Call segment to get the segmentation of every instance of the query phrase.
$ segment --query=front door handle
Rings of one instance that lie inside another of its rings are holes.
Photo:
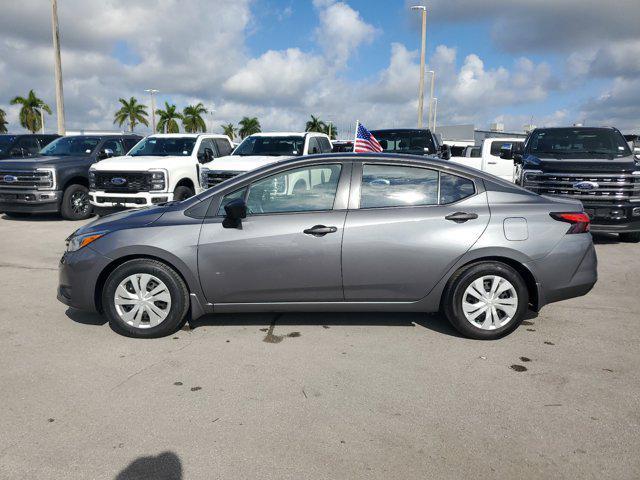
[[[329,233],[335,233],[338,228],[333,226],[329,227],[322,225],[316,225],[312,227],[303,231],[303,233],[311,235],[318,237],[323,236]]]
[[[478,215],[474,213],[458,212],[454,213],[446,216],[445,219],[448,220],[452,221],[456,223],[463,223],[469,220],[477,219]]]

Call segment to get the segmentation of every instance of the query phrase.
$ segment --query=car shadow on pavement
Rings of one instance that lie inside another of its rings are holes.
[[[62,222],[63,220],[58,214],[53,213],[51,214],[26,214],[22,216],[10,216],[6,214],[2,214],[2,220],[22,222],[27,221],[31,222],[54,221],[58,221]]]
[[[196,329],[203,326],[232,326],[236,325],[245,326],[263,326],[273,324],[290,326],[301,325],[335,326],[376,326],[409,327],[418,326],[446,335],[463,338],[442,315],[408,312],[365,312],[359,313],[345,312],[297,313],[259,313],[225,314],[210,314],[188,323],[191,329]]]
[[[183,480],[183,471],[180,459],[175,453],[168,451],[155,456],[150,456],[140,457],[133,461],[124,469],[115,476],[114,480]]]
[[[88,325],[101,326],[107,324],[107,319],[102,315],[98,313],[94,312],[89,312],[78,310],[72,308],[68,308],[65,312],[66,316],[73,321],[84,325]]]
[[[595,245],[602,244],[617,244],[621,243],[617,234],[597,233],[592,233],[593,241]]]

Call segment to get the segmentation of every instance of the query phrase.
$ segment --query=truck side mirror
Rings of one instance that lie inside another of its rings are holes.
[[[500,151],[500,158],[505,159],[513,159],[513,155],[514,153],[513,148],[513,144],[511,143],[506,143],[501,146]]]
[[[203,153],[199,153],[197,157],[198,157],[198,161],[201,163],[207,163],[213,160],[214,156],[213,152],[211,148],[204,148],[204,149]]]
[[[440,146],[440,158],[444,160],[449,160],[451,157],[451,149],[449,145],[444,144]]]
[[[513,156],[513,160],[514,164],[522,164],[523,162],[523,157],[521,153],[514,153]]]
[[[224,206],[225,216],[222,224],[224,228],[241,228],[242,224],[242,219],[246,218],[247,210],[247,206],[243,199],[238,198],[231,201]]]
[[[105,149],[101,150],[98,156],[101,159],[105,159],[110,158],[114,156],[114,152],[113,150],[108,148],[103,148]]]

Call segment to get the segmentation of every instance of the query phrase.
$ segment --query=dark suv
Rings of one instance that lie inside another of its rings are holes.
[[[447,160],[451,157],[450,147],[442,144],[437,137],[428,129],[381,129],[370,131],[379,142],[383,149],[383,153],[392,153],[416,155],[428,155],[437,156],[442,159]]]
[[[88,176],[89,168],[93,163],[106,158],[123,155],[135,145],[143,137],[131,134],[87,134],[60,137],[42,149],[36,157],[0,161],[0,212],[4,212],[7,216],[23,216],[32,213],[46,213],[59,212],[63,218],[70,220],[80,220],[88,218],[92,213],[88,192],[89,183]]]
[[[0,160],[11,158],[24,158],[37,155],[39,151],[54,140],[60,136],[56,134],[4,134],[0,136]]]

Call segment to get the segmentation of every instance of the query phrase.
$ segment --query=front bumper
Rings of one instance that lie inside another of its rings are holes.
[[[614,233],[635,232],[640,230],[640,202],[615,204],[613,205],[591,204],[588,202],[583,202],[584,209],[591,219],[591,229],[593,232]]]
[[[59,263],[59,283],[57,293],[58,300],[71,307],[83,310],[94,311],[98,310],[98,300],[96,296],[96,284],[101,273],[112,260],[95,251],[89,245],[75,252],[65,252]]]
[[[40,213],[50,213],[59,212],[61,202],[63,195],[63,191],[44,190],[0,189],[0,212]]]
[[[173,200],[173,192],[166,192],[162,193],[158,192],[118,193],[107,193],[103,191],[96,191],[92,190],[90,193],[90,203],[95,207],[106,209],[131,208],[138,208],[167,202]]]

